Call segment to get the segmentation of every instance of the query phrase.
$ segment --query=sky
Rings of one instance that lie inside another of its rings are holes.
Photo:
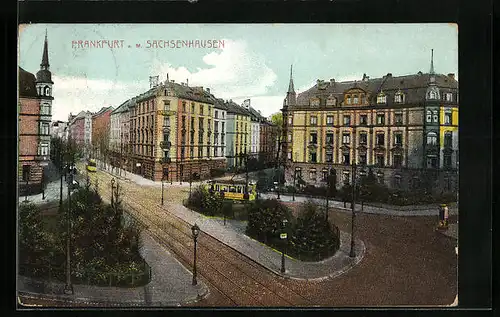
[[[430,71],[431,49],[434,49],[434,67],[436,72],[444,74],[454,73],[458,79],[458,28],[456,24],[26,24],[19,27],[19,39],[18,62],[20,67],[34,74],[39,70],[45,36],[47,32],[50,68],[53,80],[53,120],[66,121],[69,113],[75,114],[83,110],[95,112],[106,106],[118,107],[121,103],[149,89],[149,76],[159,76],[160,82],[168,78],[177,82],[189,82],[190,86],[207,86],[216,97],[234,101],[241,104],[244,99],[251,99],[251,106],[268,116],[280,110],[287,91],[292,63],[295,91],[299,93],[313,86],[317,79],[342,81],[347,80],[361,80],[363,74],[375,78],[391,73],[395,76]],[[148,41],[209,40],[223,41],[225,47],[209,48],[188,47],[176,48],[148,47]],[[79,47],[76,41],[92,41],[103,40],[116,41],[120,44],[112,48],[105,44],[100,47]]]

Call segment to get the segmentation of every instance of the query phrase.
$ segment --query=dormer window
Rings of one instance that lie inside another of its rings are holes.
[[[363,94],[360,95],[361,104],[365,104],[366,98],[365,100],[365,95]]]
[[[359,102],[358,95],[354,95],[353,98],[353,104],[358,104]]]
[[[331,96],[329,96],[327,100],[327,106],[334,106],[336,105],[336,101],[335,97]]]
[[[312,98],[311,101],[311,106],[315,106],[315,107],[319,106],[320,102],[321,101],[317,98]]]
[[[350,105],[351,103],[351,97],[352,96],[348,95],[346,97],[346,104]]]
[[[46,96],[50,96],[50,87],[46,86],[44,88],[44,95]]]
[[[377,104],[385,104],[386,102],[386,95],[382,92],[380,92],[377,96]]]
[[[450,102],[454,101],[453,100],[453,96],[452,93],[446,93],[444,94],[445,100],[445,101]]]
[[[404,103],[405,97],[404,99],[405,95],[401,92],[397,92],[395,95],[394,100],[395,103]]]

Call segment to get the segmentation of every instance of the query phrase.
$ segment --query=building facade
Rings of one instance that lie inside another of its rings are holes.
[[[50,129],[50,133],[52,138],[59,138],[63,140],[66,140],[66,136],[68,124],[69,123],[59,120],[51,123]]]
[[[69,125],[69,131],[68,136],[77,146],[83,153],[86,158],[92,155],[92,113],[88,111],[82,111],[75,116],[74,116]]]
[[[286,182],[292,182],[295,169],[307,183],[318,186],[324,186],[327,173],[332,168],[338,186],[351,182],[351,164],[358,164],[356,177],[364,176],[371,168],[380,182],[392,188],[407,190],[419,188],[424,180],[432,182],[429,187],[442,191],[453,191],[456,187],[456,172],[458,156],[458,84],[453,75],[435,74],[431,58],[431,71],[426,74],[420,73],[396,77],[389,73],[381,78],[371,79],[365,75],[360,81],[336,82],[332,79],[328,82],[318,80],[315,86],[296,96],[293,87],[292,76],[283,108],[283,155],[287,160]]]
[[[45,38],[40,69],[35,76],[19,67],[19,136],[18,150],[19,156],[19,175],[18,180],[21,193],[36,193],[41,191],[44,174],[44,167],[49,164],[50,156],[50,126],[52,114],[52,90],[53,84],[49,67],[47,34]]]
[[[227,124],[228,128],[226,138],[227,168],[239,168],[244,166],[245,159],[243,155],[250,154],[251,150],[251,115],[249,111],[230,100],[224,104],[227,106]]]
[[[110,113],[110,148],[113,157],[118,166],[125,168],[129,166],[129,158],[131,153],[130,144],[130,108],[134,106],[135,102],[135,98],[131,98],[120,105]]]
[[[92,147],[94,152],[97,157],[101,157],[104,155],[109,155],[108,151],[110,147],[110,115],[114,108],[110,106],[108,107],[102,107],[99,111],[92,115],[91,133]]]
[[[215,97],[201,87],[191,87],[184,83],[180,84],[168,80],[163,83],[154,86],[147,92],[136,97],[136,105],[130,108],[131,144],[131,171],[156,181],[163,179],[175,181],[210,177],[210,169],[223,168],[225,163],[222,151],[214,156],[214,150],[213,137],[215,108],[214,110]],[[222,122],[217,120],[222,129]]]

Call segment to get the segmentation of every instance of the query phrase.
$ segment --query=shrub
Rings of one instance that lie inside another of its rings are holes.
[[[248,207],[248,221],[246,231],[247,235],[267,244],[269,240],[272,244],[278,239],[282,228],[282,221],[285,219],[290,222],[292,218],[291,215],[291,211],[285,206],[275,199],[269,199],[265,200],[257,200]]]
[[[222,207],[224,199],[218,191],[211,192],[204,187],[205,186],[200,185],[193,191],[187,201],[187,206],[201,213],[206,215],[213,216],[222,212]]]

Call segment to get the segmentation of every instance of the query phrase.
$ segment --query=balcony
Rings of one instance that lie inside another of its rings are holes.
[[[159,115],[166,116],[170,116],[175,114],[176,112],[172,110],[157,110],[157,114]]]
[[[159,161],[162,163],[169,163],[171,162],[171,158],[169,157],[164,157]]]

